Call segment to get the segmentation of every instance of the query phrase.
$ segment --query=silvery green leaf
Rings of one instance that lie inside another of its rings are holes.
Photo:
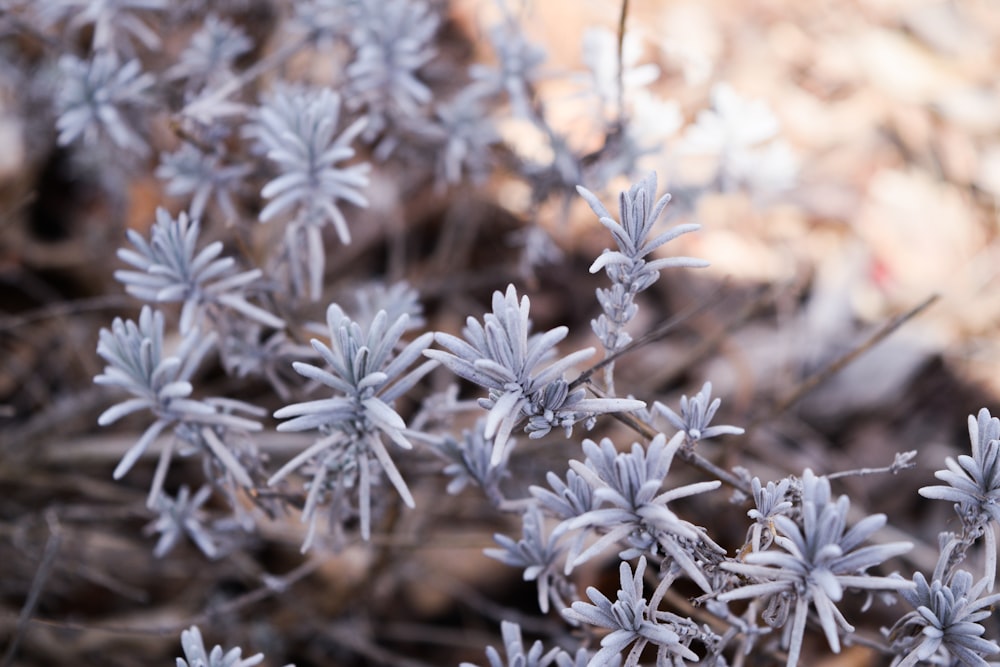
[[[261,663],[265,656],[261,653],[245,658],[242,657],[242,649],[237,647],[225,652],[220,645],[215,646],[210,652],[206,651],[200,630],[197,626],[192,626],[188,629],[183,631],[181,637],[181,642],[185,657],[177,659],[176,663],[177,667],[252,667]]]
[[[373,282],[351,289],[357,307],[352,313],[353,319],[363,326],[370,323],[380,311],[385,311],[388,320],[395,322],[403,315],[407,315],[405,325],[408,330],[424,326],[423,310],[417,290],[403,280],[389,285],[381,282]]]
[[[130,294],[147,302],[182,302],[181,333],[188,332],[199,323],[206,310],[221,306],[234,310],[263,325],[278,328],[284,328],[283,321],[267,311],[248,302],[242,291],[261,276],[260,270],[233,273],[234,259],[220,257],[223,244],[216,242],[197,250],[201,222],[191,219],[183,211],[175,219],[164,208],[158,208],[149,241],[135,231],[129,230],[128,237],[136,250],[120,249],[117,256],[138,270],[120,270],[115,272],[116,279],[123,283]]]
[[[442,102],[435,102],[434,115],[430,124],[425,126],[424,133],[429,136],[437,148],[435,172],[438,182],[454,186],[459,185],[463,177],[476,183],[485,179],[492,166],[490,147],[501,143],[501,137],[489,114],[488,107],[484,104],[489,93],[474,85],[459,92],[453,99]]]
[[[605,28],[589,28],[583,33],[581,57],[588,71],[587,82],[598,98],[602,110],[606,113],[618,108],[619,82],[630,98],[656,80],[660,75],[659,67],[652,63],[639,64],[639,60],[643,57],[643,38],[637,33],[630,31],[625,34],[620,46],[617,34]]]
[[[530,487],[530,494],[550,512],[560,519],[570,519],[584,514],[596,508],[596,503],[593,497],[593,487],[574,470],[570,469],[567,473],[565,482],[552,472],[546,472],[546,478],[551,490],[536,486]]]
[[[160,533],[159,538],[153,552],[155,557],[161,558],[174,548],[183,536],[187,535],[207,557],[214,559],[219,556],[220,552],[211,533],[211,528],[206,525],[206,514],[201,508],[211,495],[211,487],[204,486],[192,497],[188,486],[181,486],[176,496],[172,498],[161,491],[152,508],[159,512],[159,516],[145,528],[147,533]]]
[[[341,97],[329,88],[280,87],[252,114],[253,122],[247,131],[278,169],[278,175],[263,187],[262,196],[271,201],[260,211],[260,221],[266,222],[280,216],[288,217],[290,225],[286,234],[286,246],[295,284],[306,283],[300,274],[302,266],[307,270],[309,293],[313,299],[319,298],[324,262],[319,228],[331,223],[342,243],[350,243],[350,235],[346,218],[338,205],[344,200],[362,208],[369,204],[361,191],[368,185],[368,165],[363,163],[344,164],[356,155],[351,144],[364,128],[365,119],[358,119],[345,128],[339,128]]]
[[[969,416],[968,423],[973,456],[961,455],[956,460],[950,457],[946,459],[946,470],[936,472],[934,476],[950,485],[923,487],[918,491],[924,497],[951,501],[957,504],[964,521],[972,523],[1000,522],[1000,509],[996,506],[1000,497],[1000,428],[1000,419],[991,416],[987,408],[982,408],[977,417]]]
[[[756,522],[748,531],[747,541],[751,546],[753,551],[758,551],[769,546],[775,536],[773,521],[776,517],[787,513],[794,508],[789,495],[791,480],[787,478],[781,480],[777,483],[769,481],[766,486],[762,486],[759,478],[755,477],[751,481],[751,487],[755,508],[748,511],[748,516]]]
[[[553,663],[561,649],[556,648],[545,652],[543,645],[540,641],[535,641],[526,653],[520,626],[510,621],[504,621],[500,624],[506,660],[503,660],[499,652],[493,646],[487,647],[486,651],[489,667],[547,667]],[[477,667],[471,663],[461,663],[460,667]]]
[[[492,444],[484,434],[485,420],[479,419],[473,429],[463,429],[461,440],[457,440],[447,435],[432,443],[436,451],[446,458],[449,463],[444,469],[444,473],[452,478],[446,489],[449,494],[457,494],[467,485],[471,483],[482,488],[491,499],[498,502],[502,499],[499,489],[500,480],[509,475],[505,460],[498,466],[491,466]]]
[[[156,170],[156,176],[166,182],[166,194],[173,196],[191,196],[190,215],[195,220],[202,219],[209,202],[214,196],[214,200],[229,221],[235,221],[238,217],[232,198],[232,193],[252,171],[251,165],[225,165],[219,155],[205,153],[191,143],[184,143],[176,152],[161,154],[160,165]]]
[[[689,398],[685,395],[681,397],[679,415],[668,406],[658,402],[654,404],[654,409],[666,418],[675,428],[684,433],[689,445],[721,435],[741,435],[745,430],[736,426],[721,425],[711,426],[710,424],[721,403],[721,399],[711,397],[712,387],[711,382],[706,382],[698,393],[693,398]]]
[[[557,544],[557,536],[544,534],[544,517],[537,503],[531,503],[522,515],[523,535],[521,539],[516,541],[502,534],[495,534],[494,538],[501,548],[484,549],[485,554],[508,565],[523,569],[525,581],[537,581],[539,609],[544,613],[548,613],[550,599],[559,608],[565,607],[560,591],[568,587],[568,583],[563,576],[558,562],[564,550]]]
[[[613,236],[618,250],[605,249],[589,268],[592,273],[604,270],[612,282],[612,289],[597,289],[597,296],[604,314],[592,322],[592,328],[609,354],[623,348],[631,339],[623,330],[633,318],[637,310],[634,301],[636,294],[648,288],[657,280],[662,269],[674,267],[698,268],[709,265],[702,260],[686,257],[672,257],[646,260],[652,252],[669,241],[700,228],[695,224],[680,225],[660,234],[652,239],[648,238],[670,200],[669,193],[656,200],[657,177],[654,172],[619,195],[620,222],[615,220],[594,193],[581,186],[577,186],[577,191]]]
[[[584,439],[585,462],[571,461],[571,468],[590,485],[593,493],[593,508],[564,520],[556,532],[586,529],[599,531],[603,536],[582,552],[575,546],[567,558],[567,571],[579,565],[616,543],[624,553],[635,548],[641,552],[662,553],[674,559],[682,570],[707,592],[712,592],[709,583],[692,558],[680,556],[694,545],[702,543],[715,547],[703,530],[680,518],[666,506],[672,500],[713,490],[722,483],[716,480],[687,485],[661,492],[674,455],[681,445],[682,439],[679,434],[668,442],[663,434],[659,434],[645,447],[635,442],[630,452],[618,452],[611,440],[606,438],[599,443]]]
[[[486,95],[506,94],[516,116],[531,118],[533,114],[531,107],[533,94],[532,89],[535,82],[541,78],[540,65],[546,60],[546,52],[539,46],[529,41],[523,31],[513,17],[508,15],[502,21],[489,29],[489,38],[497,56],[497,66],[474,64],[468,69],[476,87],[481,88]]]
[[[132,44],[122,37],[128,37],[136,40],[152,51],[160,48],[160,40],[156,32],[138,16],[137,12],[165,10],[168,6],[167,0],[39,0],[37,10],[45,23],[66,20],[67,38],[75,36],[83,29],[89,27],[92,33],[91,48],[94,52],[133,52]]]
[[[802,478],[797,521],[782,513],[772,517],[777,534],[771,548],[746,554],[741,561],[727,561],[721,564],[722,569],[741,575],[747,583],[717,595],[719,601],[751,598],[785,596],[794,599],[795,609],[791,629],[785,633],[785,646],[789,651],[787,664],[791,667],[798,663],[809,607],[815,609],[828,644],[833,652],[839,652],[841,632],[848,633],[854,630],[835,604],[841,600],[844,588],[878,591],[903,591],[914,586],[901,578],[870,575],[868,569],[910,550],[913,545],[908,542],[894,542],[859,548],[860,544],[885,523],[885,516],[873,515],[847,530],[847,515],[850,504],[847,496],[832,498],[829,482],[825,477],[818,477],[807,469]]]
[[[252,41],[240,27],[225,19],[221,19],[213,13],[204,17],[200,28],[192,36],[189,43],[173,66],[167,70],[166,76],[178,79],[186,79],[189,89],[198,89],[204,86],[220,83],[232,76],[232,69],[237,58],[250,51],[253,47]]]
[[[936,471],[934,476],[948,484],[920,488],[918,493],[927,498],[945,500],[953,503],[962,522],[965,534],[971,537],[971,542],[983,536],[986,548],[986,579],[990,591],[994,589],[997,564],[997,550],[996,523],[1000,522],[1000,509],[996,506],[1000,497],[1000,421],[984,408],[974,417],[968,416],[968,428],[973,456],[961,455],[956,460],[948,456],[945,462],[947,470]]]
[[[164,349],[164,319],[162,313],[145,306],[137,323],[116,318],[110,330],[102,328],[97,352],[108,364],[103,373],[95,377],[95,383],[125,390],[135,397],[108,409],[99,418],[99,423],[104,426],[141,409],[147,409],[157,418],[145,430],[136,443],[126,451],[112,474],[116,480],[128,473],[157,437],[169,427],[180,440],[208,454],[231,474],[229,480],[245,487],[253,486],[251,478],[229,449],[226,440],[230,433],[261,430],[260,422],[231,413],[235,411],[254,413],[254,408],[246,403],[221,399],[195,399],[190,397],[193,387],[189,380],[206,350],[205,339],[211,343],[212,337],[202,336],[197,329],[191,329],[183,337],[177,351],[178,356],[166,356]],[[156,502],[172,450],[169,445],[164,450],[148,499],[149,503]]]
[[[413,507],[414,499],[384,444],[384,437],[406,450],[413,446],[405,422],[392,405],[393,401],[412,386],[436,364],[432,360],[412,369],[434,337],[428,333],[401,347],[401,340],[408,327],[409,313],[401,312],[391,322],[385,310],[378,311],[363,325],[353,320],[335,303],[326,309],[330,345],[314,338],[311,343],[328,367],[324,368],[297,361],[293,366],[299,374],[321,383],[335,392],[332,397],[292,404],[275,411],[275,417],[289,420],[277,426],[280,431],[318,430],[323,437],[283,466],[267,483],[272,486],[298,468],[312,472],[307,509],[301,519],[310,524],[310,535],[304,548],[310,546],[321,497],[342,494],[344,488],[357,489],[363,538],[369,538],[371,516],[370,499],[371,485],[377,482],[370,467],[376,463],[407,505]],[[339,513],[342,508],[338,505],[331,509]]]
[[[798,167],[790,149],[777,138],[780,128],[777,118],[762,100],[746,100],[727,83],[718,83],[711,90],[711,108],[701,111],[682,137],[678,149],[681,154],[711,156],[717,160],[712,186],[725,192],[738,188],[750,190],[752,194],[770,195],[788,188],[794,181]]]
[[[488,411],[485,434],[494,440],[493,460],[495,465],[506,455],[508,438],[518,423],[527,420],[524,430],[532,437],[541,437],[554,427],[561,427],[569,433],[575,423],[592,419],[595,415],[625,409],[644,407],[643,403],[631,400],[611,401],[584,399],[582,391],[569,392],[564,376],[570,368],[593,353],[593,349],[584,349],[562,357],[556,357],[556,344],[564,339],[568,332],[567,327],[558,327],[541,334],[531,334],[530,301],[526,295],[519,299],[515,287],[511,284],[505,292],[493,292],[492,312],[485,314],[481,322],[470,316],[463,331],[464,340],[450,334],[436,333],[435,340],[448,351],[429,350],[424,354],[440,362],[456,374],[489,390],[488,398],[481,399],[481,403]]]
[[[83,61],[67,53],[58,61],[62,80],[56,101],[59,117],[56,125],[59,132],[58,143],[64,146],[79,140],[91,146],[101,137],[107,137],[119,148],[141,155],[148,153],[147,142],[132,125],[131,113],[147,101],[147,92],[154,82],[153,75],[143,72],[139,60],[132,60],[123,64],[113,52],[100,51],[90,61]]]
[[[988,590],[989,582],[986,578],[974,582],[972,575],[963,570],[956,570],[945,580],[934,578],[930,583],[920,571],[913,575],[913,587],[900,592],[913,609],[902,616],[890,630],[889,635],[897,654],[892,667],[909,667],[921,662],[983,667],[989,664],[984,658],[1000,654],[1000,648],[995,639],[984,636],[986,629],[980,622],[991,616],[993,607],[1000,601],[1000,594],[982,595]]]
[[[353,12],[353,29],[347,34],[355,53],[346,68],[347,103],[352,110],[362,110],[365,120],[363,139],[370,142],[410,120],[423,119],[425,109],[433,99],[432,90],[419,78],[419,70],[436,55],[432,40],[441,21],[431,5],[421,0],[359,0]],[[391,150],[392,143],[385,143],[379,152],[381,158]]]
[[[300,0],[294,4],[294,14],[290,21],[292,30],[306,33],[308,40],[316,43],[321,46],[326,47],[335,39],[346,39],[354,22],[354,17],[357,3],[352,0]]]
[[[649,643],[657,647],[657,665],[677,664],[679,660],[698,661],[698,656],[684,642],[677,626],[669,622],[662,622],[656,609],[649,606],[643,594],[643,575],[647,565],[645,557],[640,557],[634,572],[625,560],[619,565],[620,587],[614,602],[594,587],[587,588],[587,593],[591,603],[580,601],[574,602],[571,608],[563,611],[564,616],[569,620],[611,630],[601,641],[601,649],[590,661],[590,665],[612,665],[627,647],[633,646],[624,662],[624,667],[635,667],[638,663],[643,650]]]

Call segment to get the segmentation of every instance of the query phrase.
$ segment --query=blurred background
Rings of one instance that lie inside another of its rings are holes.
[[[861,512],[886,512],[893,527],[883,539],[911,539],[918,545],[900,569],[933,568],[938,530],[959,528],[951,508],[916,496],[947,457],[967,450],[966,417],[984,406],[993,409],[1000,389],[1000,244],[1000,7],[993,0],[748,0],[630,0],[627,11],[623,76],[627,142],[639,149],[634,174],[659,173],[660,192],[673,192],[667,222],[703,225],[662,250],[710,260],[710,269],[670,269],[641,300],[634,336],[680,315],[678,327],[618,362],[618,391],[674,405],[710,380],[724,404],[718,421],[747,427],[747,435],[706,445],[705,455],[726,467],[743,466],[766,481],[811,468],[820,473],[890,465],[896,452],[918,450],[917,467],[894,476],[846,477],[835,486]],[[301,526],[287,515],[263,525],[259,537],[224,561],[208,562],[190,543],[154,560],[143,495],[154,465],[148,461],[120,483],[111,480],[113,466],[143,428],[139,421],[99,430],[95,419],[115,398],[91,382],[103,365],[95,352],[98,331],[116,316],[135,317],[139,307],[112,278],[125,229],[148,230],[157,206],[184,207],[155,175],[156,154],[177,144],[166,110],[150,109],[152,156],[125,169],[108,165],[100,153],[56,145],[52,60],[62,46],[17,3],[0,9],[0,648],[3,665],[173,664],[181,629],[198,622],[207,641],[268,654],[267,665],[457,665],[462,659],[483,663],[483,646],[498,643],[499,619],[510,618],[541,637],[567,632],[557,617],[538,617],[533,584],[481,553],[496,532],[514,535],[518,523],[493,511],[471,490],[447,497],[437,460],[416,454],[407,464],[420,511],[401,513],[389,534],[334,555],[300,556]],[[611,239],[579,197],[542,196],[502,165],[478,185],[444,188],[399,162],[374,166],[369,210],[352,212],[353,245],[330,245],[326,286],[332,300],[370,279],[407,279],[424,297],[428,327],[456,332],[467,315],[482,316],[491,292],[513,281],[530,296],[536,331],[564,324],[572,328],[566,350],[593,345],[594,289],[607,281],[586,269]],[[621,117],[617,86],[618,2],[547,0],[516,5],[520,25],[547,54],[535,87],[547,119],[578,154],[599,150],[607,123]],[[485,33],[498,16],[494,2],[449,2],[428,77],[452,64],[495,60]],[[683,508],[731,550],[742,544],[745,510],[722,493]],[[541,480],[539,471],[579,456],[576,441],[519,448],[511,494]],[[498,111],[495,122],[506,156],[543,163],[553,157],[535,127]],[[281,404],[261,379],[235,380],[207,367],[200,378],[207,393],[243,398],[273,410]],[[264,44],[282,8],[264,0],[225,2],[225,12]],[[209,236],[252,256],[263,240],[252,214],[234,227],[214,223]],[[634,180],[604,162],[588,184],[614,213],[617,192]],[[830,659],[818,652],[809,665],[885,665],[877,650],[858,645]],[[197,24],[197,11],[164,34],[161,61],[175,58]],[[269,456],[282,461],[302,446],[267,427],[260,443]],[[613,586],[616,564],[610,560],[580,570],[577,585]],[[858,631],[873,637],[902,612],[881,608]],[[307,73],[331,66],[304,52],[290,66]],[[600,426],[622,446],[636,437],[621,425]],[[670,475],[679,484],[700,479],[698,472],[678,466]],[[179,465],[174,484],[199,472]]]

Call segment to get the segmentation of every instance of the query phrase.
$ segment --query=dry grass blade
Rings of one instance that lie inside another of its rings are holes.
[[[46,517],[50,528],[50,534],[45,546],[28,594],[17,621],[16,628],[11,638],[0,665],[7,667],[12,664],[22,638],[27,631],[31,623],[31,619],[59,551],[62,539],[55,519],[50,512]]]
[[[937,294],[933,294],[912,308],[887,322],[859,345],[807,378],[790,392],[778,400],[774,406],[765,414],[751,420],[747,428],[749,429],[761,423],[772,420],[787,410],[807,394],[828,379],[845,368],[905,324],[928,308],[941,297]]]

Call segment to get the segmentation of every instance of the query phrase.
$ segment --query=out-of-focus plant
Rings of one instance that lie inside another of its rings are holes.
[[[411,369],[431,343],[434,334],[426,333],[397,350],[409,318],[405,312],[390,322],[386,311],[380,311],[365,329],[345,315],[339,306],[332,304],[326,313],[331,346],[314,338],[311,343],[329,369],[301,362],[292,364],[297,372],[334,390],[334,397],[293,404],[276,411],[275,417],[288,420],[277,427],[283,431],[318,430],[322,437],[287,463],[270,478],[269,483],[273,485],[298,468],[305,467],[310,477],[308,494],[302,517],[310,526],[303,550],[312,544],[320,508],[327,495],[339,498],[350,489],[357,489],[362,537],[370,537],[372,491],[380,468],[407,506],[414,507],[414,499],[386,447],[385,439],[404,449],[412,449],[405,421],[392,407],[395,400],[403,395],[437,364],[429,361]]]

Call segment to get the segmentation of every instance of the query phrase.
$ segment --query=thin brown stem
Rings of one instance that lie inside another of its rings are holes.
[[[16,628],[4,654],[1,666],[6,667],[12,664],[21,640],[29,628],[34,611],[46,582],[52,570],[62,539],[55,517],[51,514],[47,517],[50,528],[50,534],[43,551],[40,562],[27,597],[17,621]]]
[[[766,289],[743,308],[728,322],[715,331],[701,339],[693,348],[686,350],[681,359],[672,367],[656,375],[656,386],[669,386],[695,364],[704,359],[723,344],[733,332],[774,302],[777,293],[777,289]]]
[[[811,391],[850,364],[913,318],[920,314],[940,298],[938,294],[933,294],[907,311],[895,317],[886,323],[859,345],[807,378],[794,389],[779,400],[767,414],[752,420],[751,426],[773,419],[791,407]]]
[[[625,114],[624,67],[623,59],[625,31],[629,5],[629,0],[623,0],[619,18],[617,46],[617,56],[618,68],[616,85],[617,83],[618,124],[620,128],[623,128],[626,122]]]

